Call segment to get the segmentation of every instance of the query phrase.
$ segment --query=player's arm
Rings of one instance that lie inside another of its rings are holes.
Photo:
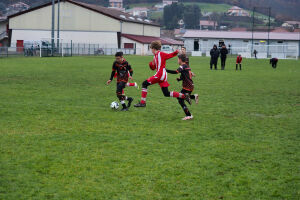
[[[164,58],[167,60],[174,57],[178,55],[179,51],[180,50],[177,50],[173,52],[168,54],[168,53],[161,52]]]
[[[129,77],[132,81],[133,71],[133,70],[130,64],[128,63],[127,69],[128,69],[130,77]]]
[[[170,70],[166,69],[167,73],[173,74],[177,74],[180,73],[176,70]]]
[[[112,81],[116,71],[116,67],[115,64],[113,64],[112,69],[111,75],[109,81],[108,79],[107,84],[110,84]]]

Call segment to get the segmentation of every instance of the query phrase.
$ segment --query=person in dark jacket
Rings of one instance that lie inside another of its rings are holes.
[[[228,51],[225,44],[223,44],[221,50],[220,48],[221,60],[221,70],[224,70],[225,68],[226,60],[228,52]]]
[[[211,58],[210,64],[210,68],[212,71],[212,67],[214,64],[214,69],[217,70],[217,64],[220,52],[219,51],[217,47],[217,45],[214,45],[210,52]]]
[[[279,58],[271,58],[270,60],[270,64],[272,64],[272,67],[275,69],[277,67],[278,59]]]
[[[256,48],[253,53],[255,57],[256,60],[257,58],[258,50],[257,52]]]

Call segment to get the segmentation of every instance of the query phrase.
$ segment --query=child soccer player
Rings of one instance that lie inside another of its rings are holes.
[[[190,66],[189,65],[189,58],[186,54],[186,47],[181,47],[181,54],[184,54],[186,57],[186,63],[185,61],[186,65]]]
[[[132,83],[127,82],[126,85],[126,87],[132,87],[132,86],[137,88],[138,90],[139,88],[139,87],[137,83],[136,82]],[[123,55],[123,52],[120,52],[120,54],[123,58],[124,63],[126,60]],[[115,78],[117,78],[117,72],[116,70],[114,77]],[[123,96],[124,94],[124,89],[122,92]],[[129,77],[130,75],[128,71]]]
[[[150,65],[148,66],[155,66],[156,70],[157,71],[155,75],[149,78],[143,82],[142,86],[142,90],[141,101],[137,104],[133,105],[136,107],[146,107],[146,99],[148,91],[147,90],[148,86],[158,83],[160,86],[163,93],[165,97],[171,97],[183,99],[187,100],[190,105],[191,101],[189,94],[185,94],[176,92],[175,91],[169,92],[168,88],[169,84],[167,81],[167,73],[165,68],[166,64],[166,60],[176,56],[179,52],[178,50],[172,53],[168,54],[160,51],[161,47],[161,42],[159,41],[153,41],[150,46],[151,50],[154,55],[154,60],[148,64]]]
[[[109,80],[108,79],[107,84],[110,84],[116,72],[117,72],[117,88],[116,92],[118,99],[119,99],[122,106],[123,107],[121,111],[127,111],[129,107],[130,107],[133,100],[134,99],[130,97],[126,97],[123,93],[124,89],[126,86],[128,82],[128,79],[132,79],[133,71],[130,65],[123,57],[123,53],[121,52],[117,52],[115,55],[115,62],[113,63],[111,76]],[[129,101],[128,102],[128,104],[126,107],[125,100]]]
[[[177,81],[183,81],[182,84],[183,89],[182,87],[181,93],[188,94],[190,94],[190,98],[195,100],[196,104],[198,104],[199,99],[198,94],[192,95],[191,94],[194,88],[194,85],[192,79],[192,74],[191,69],[186,63],[186,56],[183,54],[182,54],[178,56],[178,63],[180,66],[176,71],[172,70],[166,70],[167,72],[172,74],[176,74],[180,73],[181,74],[180,78],[177,78]],[[185,103],[183,99],[178,98],[178,101],[186,115],[182,120],[188,120],[193,119],[193,117],[190,112]]]
[[[270,64],[272,64],[272,67],[275,69],[277,67],[278,59],[279,58],[271,58],[270,60]]]
[[[238,55],[236,61],[236,70],[238,70],[238,64],[240,68],[240,70],[242,70],[242,64],[241,66],[242,60],[242,56],[240,55]]]

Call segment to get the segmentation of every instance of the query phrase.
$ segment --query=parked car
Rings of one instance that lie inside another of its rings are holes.
[[[165,52],[166,53],[172,53],[174,51],[172,47],[168,45],[163,45],[161,51]]]

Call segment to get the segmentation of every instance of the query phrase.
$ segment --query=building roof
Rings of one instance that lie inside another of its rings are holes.
[[[218,23],[213,21],[207,20],[200,20],[200,25],[203,26],[218,26]]]
[[[124,37],[140,43],[145,44],[149,44],[153,41],[160,40],[163,46],[164,45],[183,45],[183,43],[184,42],[175,40],[168,38],[163,38],[148,36],[133,35],[129,34],[122,34],[122,37]]]
[[[300,21],[286,21],[286,23],[293,25],[300,25]]]
[[[182,36],[185,38],[210,38],[231,39],[252,39],[252,32],[246,31],[247,32],[229,31],[211,31],[191,30],[187,30],[185,34]],[[270,32],[269,35],[269,39],[276,40],[288,40],[299,41],[300,39],[300,35],[297,33],[284,33]],[[268,32],[254,32],[253,34],[253,38],[256,39],[264,39],[264,40],[268,39]]]
[[[160,27],[161,26],[157,24],[152,22],[149,20],[144,20],[133,16],[127,13],[120,11],[116,9],[103,7],[98,5],[83,3],[78,1],[70,0],[61,0],[61,2],[68,2],[82,7],[93,11],[107,16],[121,21],[130,22],[134,23],[150,25],[154,26],[158,26]],[[48,6],[52,4],[51,2],[35,7],[22,12],[17,13],[9,16],[9,18],[12,18],[41,8]],[[57,3],[57,0],[55,0],[55,3]]]
[[[123,3],[123,0],[109,0],[110,4],[112,2],[120,3]]]
[[[247,30],[247,28],[241,27],[236,27],[231,29],[228,31],[242,32],[248,31]]]

